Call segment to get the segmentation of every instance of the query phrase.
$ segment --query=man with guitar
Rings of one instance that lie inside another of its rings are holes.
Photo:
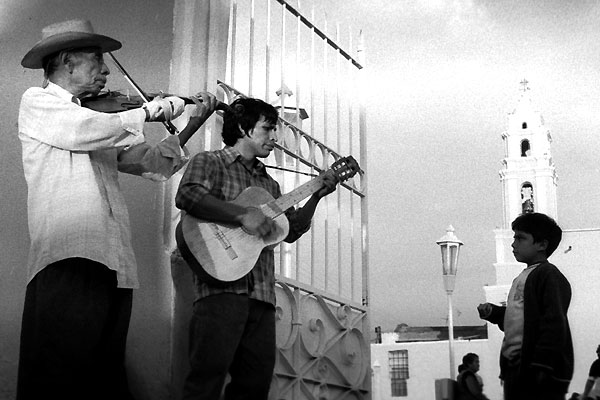
[[[276,356],[275,330],[275,292],[274,255],[271,247],[261,248],[257,260],[251,261],[248,273],[233,281],[221,281],[210,279],[201,270],[204,263],[191,259],[190,249],[210,247],[210,243],[197,243],[190,237],[181,238],[181,223],[178,229],[178,243],[184,257],[193,270],[200,272],[194,275],[196,294],[192,319],[190,323],[190,358],[191,370],[185,382],[183,398],[187,400],[218,400],[227,375],[231,375],[231,381],[225,389],[225,399],[267,399]],[[264,164],[257,159],[267,157],[274,148],[278,115],[274,107],[258,99],[240,98],[231,104],[232,111],[225,112],[222,135],[225,147],[220,150],[200,153],[193,157],[182,179],[176,197],[176,205],[187,215],[207,222],[207,229],[215,231],[216,246],[225,249],[223,253],[234,261],[244,257],[234,244],[234,238],[227,239],[226,228],[238,229],[240,234],[270,243],[267,239],[284,229],[257,204],[238,200],[244,190],[261,188],[277,200],[281,195],[279,184],[266,172]],[[329,171],[319,176],[318,186],[302,208],[282,210],[290,226],[284,241],[293,242],[308,230],[319,200],[335,190],[339,178]],[[229,266],[216,264],[216,268]]]

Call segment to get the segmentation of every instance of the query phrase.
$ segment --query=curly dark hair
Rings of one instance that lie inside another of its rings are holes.
[[[259,99],[251,98],[238,98],[230,105],[231,111],[225,112],[223,120],[222,138],[224,143],[229,146],[232,146],[251,129],[255,126],[262,116],[268,123],[276,124],[278,119],[278,114],[276,109],[271,105]]]
[[[546,250],[546,256],[549,257],[557,248],[562,238],[562,230],[553,218],[541,213],[525,213],[516,218],[512,223],[513,232],[518,230],[532,235],[535,243],[545,240],[549,241]]]

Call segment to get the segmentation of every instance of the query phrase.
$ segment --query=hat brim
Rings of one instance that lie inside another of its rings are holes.
[[[76,32],[67,32],[55,35],[40,41],[26,54],[20,64],[25,68],[36,69],[43,68],[43,59],[48,56],[59,51],[67,49],[72,49],[88,47],[99,47],[103,53],[120,49],[122,46],[121,42],[106,36],[92,33]]]

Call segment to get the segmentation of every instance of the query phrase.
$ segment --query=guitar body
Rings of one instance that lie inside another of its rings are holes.
[[[264,214],[275,222],[276,228],[266,237],[250,234],[239,226],[205,221],[186,214],[176,228],[176,238],[179,250],[187,263],[200,279],[214,285],[222,285],[242,278],[251,271],[264,248],[279,243],[289,234],[289,223],[284,211],[297,204],[303,199],[318,191],[323,185],[322,176],[318,176],[276,199],[264,188],[250,187],[241,192],[235,200],[230,202],[241,206],[259,208]],[[337,159],[325,174],[333,174],[340,183],[360,172],[359,164],[350,156]]]
[[[177,228],[176,235],[178,246],[185,260],[195,273],[204,281],[215,284],[232,282],[241,278],[251,271],[263,249],[268,246],[275,245],[283,240],[289,232],[289,223],[285,214],[281,214],[273,219],[277,228],[267,237],[262,237],[248,233],[242,227],[205,221],[186,214],[182,219]],[[262,188],[254,187],[248,187],[231,203],[242,206],[261,208],[274,199],[269,192]]]

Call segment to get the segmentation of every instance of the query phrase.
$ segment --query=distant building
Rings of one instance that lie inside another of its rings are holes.
[[[399,324],[394,331],[396,335],[396,342],[434,341],[444,340],[448,340],[449,336],[448,330],[448,326],[413,327],[411,327],[405,324]],[[460,340],[487,339],[487,326],[484,324],[480,326],[456,326],[453,328],[454,332],[454,338]]]
[[[595,350],[600,342],[600,303],[597,299],[600,270],[598,263],[600,256],[600,228],[570,229],[558,217],[557,188],[557,176],[551,152],[552,138],[542,116],[533,106],[527,81],[523,80],[517,105],[508,118],[508,129],[502,133],[505,155],[500,172],[500,179],[502,186],[503,224],[501,228],[494,230],[496,251],[495,274],[497,284],[484,287],[486,301],[498,304],[505,304],[512,281],[525,266],[514,260],[511,248],[513,233],[509,225],[519,214],[530,212],[545,213],[556,219],[563,229],[563,237],[560,245],[549,261],[558,266],[571,283],[573,295],[569,311],[569,320],[574,343],[575,369],[569,392],[583,392],[589,366],[596,359]],[[371,358],[373,365],[373,400],[388,400],[400,398],[408,400],[435,400],[435,380],[449,377],[448,337],[447,328],[438,327],[418,328],[400,324],[394,332],[382,333],[381,344],[371,344]],[[484,391],[489,398],[502,399],[498,360],[503,334],[495,325],[488,325],[485,337],[469,340],[455,340],[454,345],[457,364],[465,353],[472,352],[480,355]],[[455,337],[469,337],[459,327],[454,327]],[[587,191],[600,189],[586,187]]]

